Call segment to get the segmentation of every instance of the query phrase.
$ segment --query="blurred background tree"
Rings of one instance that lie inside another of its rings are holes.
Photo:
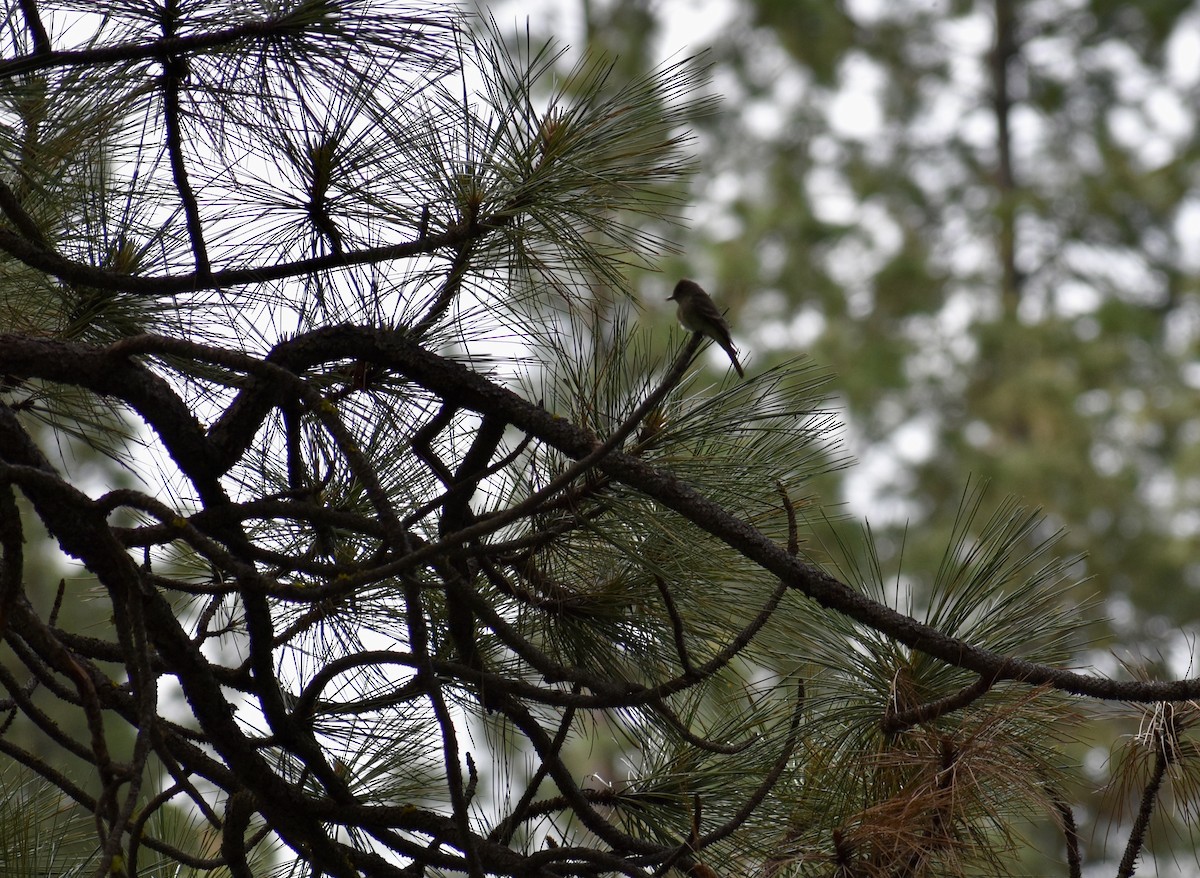
[[[919,605],[925,601],[967,482],[982,478],[1045,510],[1045,525],[1027,535],[1033,543],[1061,527],[1064,553],[1081,555],[1073,601],[1089,608],[1091,648],[1078,658],[1113,671],[1123,662],[1177,675],[1194,671],[1194,621],[1200,613],[1200,413],[1195,405],[1200,334],[1197,104],[1200,97],[1200,10],[1185,0],[1142,3],[964,0],[876,2],[809,0],[724,0],[706,3],[585,0],[557,5],[531,22],[585,52],[615,55],[625,76],[671,56],[706,49],[718,110],[694,118],[702,169],[693,182],[679,254],[639,281],[646,318],[670,323],[674,313],[663,301],[675,276],[695,276],[726,306],[753,373],[802,351],[836,375],[829,392],[847,423],[846,448],[857,463],[824,476],[821,495],[852,518],[869,519],[882,566],[903,572],[901,590]],[[1096,783],[1108,779],[1100,765],[1119,724],[1091,742]],[[528,13],[531,3],[494,4],[494,14]]]
[[[734,0],[703,5],[611,0],[535,20],[558,34],[578,29],[580,51],[613,53],[626,76],[673,52],[706,48],[719,109],[695,118],[703,167],[692,188],[691,224],[677,237],[681,254],[641,284],[648,314],[674,319],[663,301],[676,274],[696,275],[720,298],[760,370],[801,350],[832,368],[856,466],[843,471],[828,489],[855,516],[869,517],[888,563],[904,556],[917,590],[940,550],[919,535],[945,532],[968,478],[984,476],[1045,509],[1049,528],[1064,527],[1068,546],[1088,555],[1081,603],[1101,597],[1094,638],[1101,647],[1118,635],[1162,647],[1162,636],[1197,617],[1200,571],[1196,558],[1200,420],[1192,403],[1200,375],[1195,361],[1200,319],[1195,114],[1200,16],[1191,3],[901,2],[887,4]]]

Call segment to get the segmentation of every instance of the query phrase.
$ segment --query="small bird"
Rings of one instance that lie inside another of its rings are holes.
[[[677,284],[668,300],[677,302],[677,317],[683,327],[693,332],[702,334],[714,340],[728,355],[739,377],[744,377],[744,372],[739,362],[732,341],[730,327],[708,294],[694,281],[682,278]]]

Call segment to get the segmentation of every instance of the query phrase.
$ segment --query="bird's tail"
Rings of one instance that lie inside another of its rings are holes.
[[[740,378],[745,378],[745,373],[737,357],[736,351],[732,345],[721,345],[729,357],[734,368]]]

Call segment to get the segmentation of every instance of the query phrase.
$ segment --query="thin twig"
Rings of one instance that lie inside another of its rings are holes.
[[[197,278],[206,278],[211,272],[197,200],[189,179],[184,155],[180,100],[181,84],[188,75],[186,55],[166,52],[162,57],[162,75],[166,145],[173,179],[184,212]],[[166,0],[162,10],[161,22],[164,38],[169,39],[175,36],[179,11],[179,0]]]
[[[981,675],[972,683],[964,687],[957,692],[943,698],[900,711],[894,710],[894,705],[891,701],[880,725],[884,734],[894,734],[905,730],[921,723],[925,723],[971,704],[989,692],[994,683],[993,678]]]
[[[1118,878],[1131,878],[1136,870],[1137,861],[1144,846],[1152,814],[1157,801],[1158,794],[1170,763],[1166,754],[1161,749],[1157,750],[1151,774],[1145,786],[1136,818],[1130,833],[1117,873]]]

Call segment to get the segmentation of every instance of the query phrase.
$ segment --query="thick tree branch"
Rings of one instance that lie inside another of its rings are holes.
[[[992,652],[943,633],[879,603],[779,547],[757,529],[728,512],[668,471],[614,450],[594,465],[602,472],[656,500],[752,560],[793,588],[829,609],[840,612],[907,645],[951,664],[1000,680],[1012,680],[1103,699],[1140,701],[1185,700],[1200,697],[1200,679],[1148,682],[1116,680],[1073,672]],[[396,333],[366,328],[334,327],[297,338],[290,358],[296,365],[315,363],[326,357],[354,355],[392,368],[439,395],[483,415],[497,415],[574,459],[589,458],[596,448],[591,434],[456,363],[430,354]]]
[[[240,43],[247,43],[257,40],[278,40],[296,32],[296,21],[290,12],[274,18],[246,21],[231,27],[178,37],[174,36],[143,43],[128,43],[77,50],[49,51],[49,41],[45,41],[46,52],[40,49],[41,40],[35,38],[35,53],[0,61],[0,80],[56,68],[83,68],[94,70],[105,66],[158,59],[166,55],[200,54],[213,50],[226,50]],[[430,18],[409,19],[427,32],[430,28]],[[36,9],[33,0],[22,0],[23,9]]]
[[[93,266],[65,258],[43,247],[10,229],[0,228],[0,249],[26,265],[73,285],[157,298],[165,298],[187,293],[231,288],[293,278],[305,278],[320,272],[365,265],[375,265],[435,253],[446,248],[457,248],[509,226],[515,215],[506,208],[472,224],[453,226],[445,231],[413,240],[306,258],[240,268],[214,269],[209,272],[175,273],[162,275],[130,274]]]
[[[463,366],[425,351],[401,333],[373,328],[341,326],[315,331],[279,345],[270,359],[296,373],[322,362],[352,357],[389,367],[444,398],[480,414],[499,417],[562,452],[651,497],[780,578],[789,588],[919,651],[998,681],[1011,680],[1108,700],[1173,701],[1200,698],[1200,678],[1168,681],[1121,681],[1064,670],[997,653],[955,638],[875,601],[780,547],[760,532],[670,473],[634,456],[611,450],[595,461],[596,437]],[[58,380],[125,398],[139,410],[171,446],[179,445],[184,460],[205,460],[211,452],[205,444],[182,440],[196,435],[194,416],[161,418],[147,399],[160,399],[149,373],[125,360],[129,354],[160,351],[183,354],[203,349],[178,340],[147,336],[126,339],[107,350],[81,345],[13,337],[12,351],[0,335],[0,371]],[[410,552],[397,562],[379,567],[376,575],[394,575],[437,554],[427,547]],[[187,412],[180,401],[167,391],[170,412]],[[133,392],[112,378],[117,374],[130,376]],[[244,355],[231,357],[244,368]]]

